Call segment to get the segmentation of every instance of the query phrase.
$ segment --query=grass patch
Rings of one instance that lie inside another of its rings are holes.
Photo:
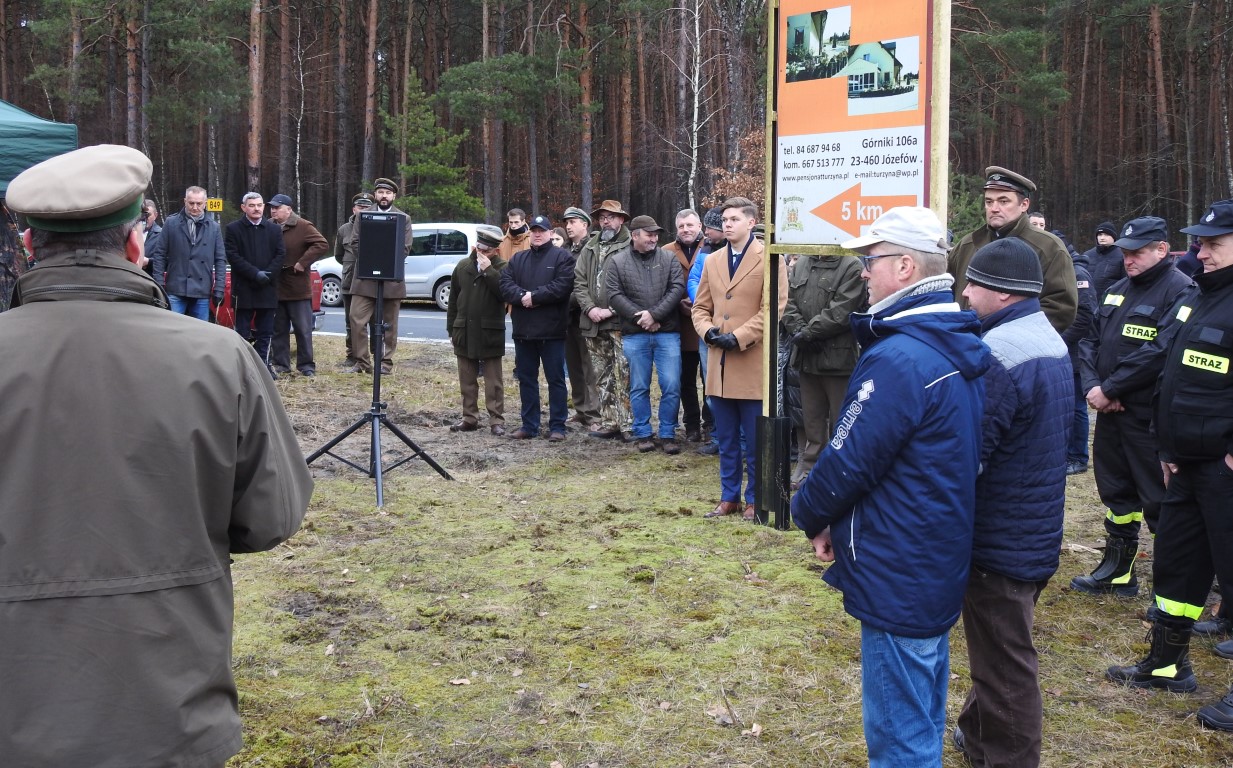
[[[247,747],[230,765],[329,768],[384,766],[842,766],[866,764],[860,712],[859,625],[842,611],[839,595],[819,580],[821,570],[802,536],[728,520],[702,520],[718,497],[717,463],[688,451],[673,458],[571,433],[565,444],[495,438],[485,432],[449,433],[458,416],[454,359],[445,346],[402,345],[382,390],[393,420],[458,479],[450,483],[417,460],[385,477],[385,508],[377,511],[372,480],[328,458],[314,466],[317,486],[303,531],[273,552],[237,558],[235,663]],[[1039,602],[1037,621],[1045,704],[1044,766],[1220,766],[1233,764],[1233,736],[1200,730],[1192,711],[1226,691],[1233,667],[1210,653],[1210,640],[1195,640],[1192,653],[1201,688],[1193,696],[1131,691],[1104,682],[1105,667],[1137,659],[1145,650],[1145,626],[1136,616],[1147,600],[1093,599],[1067,589],[1071,576],[1090,571],[1099,558],[1102,512],[1090,473],[1071,478],[1061,568]],[[333,372],[327,362],[342,358],[341,340],[318,337],[319,377],[279,382],[305,451],[313,450],[369,409],[370,379]],[[952,631],[951,723],[969,689],[962,629]],[[366,434],[340,445],[340,452],[366,463]],[[507,411],[515,421],[518,397],[507,357]],[[401,457],[401,443],[383,440],[390,461]],[[946,748],[945,765],[960,766],[956,752]],[[1143,560],[1139,578],[1150,577],[1150,561]]]

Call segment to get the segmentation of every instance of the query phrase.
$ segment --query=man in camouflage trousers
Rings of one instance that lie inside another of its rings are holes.
[[[592,236],[581,249],[575,269],[574,298],[581,310],[580,329],[585,338],[595,374],[600,416],[600,423],[590,429],[589,436],[605,439],[623,438],[623,430],[631,423],[628,366],[623,354],[619,318],[609,306],[608,293],[605,284],[605,271],[614,255],[631,251],[631,234],[626,225],[630,217],[617,200],[605,200],[592,214],[592,218],[600,227],[600,231]]]

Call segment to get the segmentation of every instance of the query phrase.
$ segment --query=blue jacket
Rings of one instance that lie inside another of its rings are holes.
[[[1032,297],[982,319],[983,339],[993,353],[993,362],[985,376],[985,404],[982,431],[981,459],[983,470],[976,483],[976,519],[972,553],[973,565],[1021,581],[1043,581],[1052,576],[1058,567],[1064,512],[1067,447],[1074,406],[1073,373],[1067,347],[1041,311],[1039,301]]]
[[[208,215],[204,216],[196,243],[189,238],[187,215],[182,211],[167,218],[166,226],[156,233],[152,228],[146,239],[146,253],[150,260],[151,273],[170,295],[201,299],[206,299],[215,296],[221,299],[225,289],[227,261],[222,228]]]
[[[836,559],[823,579],[843,592],[845,610],[866,625],[897,635],[921,638],[943,635],[958,619],[969,571],[984,389],[982,376],[990,364],[989,349],[978,339],[979,323],[974,312],[960,309],[948,289],[901,298],[875,313],[852,313],[853,333],[864,350],[852,375],[840,419],[832,437],[791,503],[794,522],[812,539],[829,525]]]

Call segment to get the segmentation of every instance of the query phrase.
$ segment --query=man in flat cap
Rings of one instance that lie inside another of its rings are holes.
[[[499,254],[501,235],[499,228],[480,224],[477,228],[476,244],[471,254],[459,261],[452,274],[450,299],[446,316],[446,326],[457,358],[462,404],[462,420],[450,427],[451,432],[467,432],[479,429],[478,378],[482,372],[485,388],[485,400],[490,432],[496,436],[504,435],[504,399],[502,362],[505,350],[505,306],[500,287],[500,273],[508,264]]]
[[[994,240],[1012,236],[1020,238],[1034,250],[1040,259],[1044,276],[1044,287],[1040,300],[1043,311],[1058,332],[1063,333],[1074,322],[1078,305],[1078,291],[1072,261],[1064,244],[1050,232],[1035,229],[1029,223],[1027,214],[1036,191],[1036,184],[1022,175],[997,166],[985,168],[984,207],[986,224],[964,237],[951,251],[948,271],[955,278],[954,291],[956,299],[966,306],[962,294],[967,282],[966,271],[968,263],[977,249]]]
[[[600,228],[583,246],[577,258],[572,296],[581,310],[580,332],[587,340],[598,393],[599,423],[592,426],[588,434],[593,437],[606,439],[621,438],[630,420],[628,365],[622,352],[620,320],[610,305],[604,275],[611,258],[620,253],[628,253],[631,248],[631,237],[626,223],[631,217],[617,200],[605,200],[590,215]]]
[[[595,370],[587,346],[586,339],[581,330],[581,310],[575,297],[571,295],[570,321],[566,341],[566,365],[571,387],[571,397],[575,411],[568,421],[586,427],[600,420]],[[571,206],[564,211],[563,217],[566,239],[564,246],[577,259],[590,235],[591,216],[578,207]]]
[[[351,324],[352,286],[356,261],[355,243],[351,236],[360,212],[369,209],[375,204],[369,193],[362,192],[355,195],[352,200],[352,214],[339,228],[336,234],[334,256],[339,262],[342,268],[341,283],[344,310],[345,346],[345,358],[340,366],[344,368],[352,368],[357,364],[353,346],[353,337],[350,332]]]
[[[286,254],[281,228],[264,216],[264,200],[258,192],[248,192],[242,197],[241,208],[243,216],[227,225],[224,239],[227,258],[231,265],[232,285],[232,299],[235,309],[235,330],[245,339],[252,342],[257,353],[267,365],[271,376],[278,378],[269,356],[278,302],[276,281]]]
[[[281,227],[286,253],[278,278],[277,290],[278,304],[275,320],[271,354],[271,362],[279,374],[290,372],[290,336],[293,331],[296,339],[296,368],[301,375],[311,378],[317,374],[313,350],[313,326],[311,265],[329,252],[329,243],[313,224],[295,211],[292,198],[285,194],[276,194],[269,202],[270,219]]]
[[[1109,667],[1108,679],[1136,688],[1157,688],[1186,693],[1199,687],[1189,659],[1189,644],[1195,621],[1203,610],[1214,575],[1226,591],[1233,582],[1233,515],[1229,515],[1229,500],[1233,495],[1233,330],[1233,200],[1215,202],[1196,224],[1180,231],[1199,237],[1202,272],[1193,277],[1197,287],[1175,303],[1163,369],[1154,398],[1153,424],[1166,483],[1156,534],[1153,562],[1157,612],[1148,655],[1134,665]],[[1206,727],[1233,732],[1233,693],[1233,689],[1218,702],[1200,708],[1196,718]]]
[[[156,234],[146,233],[145,244],[152,276],[166,289],[173,311],[203,320],[209,320],[210,300],[217,307],[222,301],[226,284],[227,264],[222,228],[206,211],[207,192],[199,186],[190,186],[185,190],[183,210],[167,218],[166,226]]]
[[[983,375],[990,365],[989,349],[976,336],[980,326],[975,313],[963,310],[953,301],[952,278],[946,274],[946,231],[932,210],[919,207],[895,207],[871,224],[868,234],[842,244],[860,253],[871,308],[852,315],[853,332],[862,348],[834,434],[791,502],[792,519],[811,541],[818,559],[833,562],[822,578],[843,592],[844,609],[861,622],[862,710],[870,766],[941,766],[949,672],[948,629],[959,619],[969,568],[980,457]],[[722,251],[707,259],[709,267]]]
[[[1156,436],[1151,433],[1152,397],[1164,363],[1164,346],[1152,343],[1174,318],[1170,311],[1177,299],[1193,287],[1192,281],[1175,268],[1169,254],[1169,235],[1165,219],[1143,216],[1126,223],[1123,237],[1112,245],[1121,252],[1128,276],[1111,284],[1103,299],[1093,332],[1080,342],[1081,384],[1087,404],[1097,411],[1093,448],[1096,486],[1106,510],[1104,524],[1106,539],[1102,560],[1091,573],[1073,577],[1071,587],[1080,592],[1134,597],[1139,593],[1135,565],[1142,522],[1155,534],[1165,490],[1158,458]]]
[[[515,374],[519,385],[521,405],[521,426],[509,436],[522,441],[539,436],[542,416],[540,394],[539,371],[542,366],[549,393],[549,440],[556,443],[565,440],[568,411],[568,394],[565,378],[565,342],[569,313],[569,300],[574,281],[574,258],[568,251],[551,243],[552,223],[546,216],[538,215],[530,221],[531,247],[515,254],[507,267],[499,273],[502,299],[511,306],[512,333],[515,349]]]
[[[658,236],[663,230],[651,216],[642,215],[634,218],[629,225],[632,249],[612,256],[605,270],[605,279],[609,303],[620,319],[622,351],[628,365],[630,384],[629,396],[632,416],[631,436],[640,452],[653,451],[656,447],[652,431],[650,388],[653,368],[657,374],[660,393],[657,434],[664,452],[672,456],[681,452],[675,436],[680,402],[680,329],[679,304],[684,294],[684,273],[676,257],[658,246]]]
[[[976,481],[975,514],[970,569],[962,611],[972,687],[952,733],[953,743],[977,766],[1039,766],[1043,720],[1037,654],[1032,638],[1035,603],[1059,565],[1065,499],[1067,436],[1073,410],[1073,375],[1067,346],[1042,313],[1038,298],[1044,282],[1039,260],[1032,248],[1018,237],[1005,237],[982,246],[968,262],[964,295],[981,321],[981,337],[992,353],[991,365],[983,377],[985,392],[981,431],[981,472]]]
[[[29,221],[28,242],[39,262],[17,284],[14,309],[0,315],[0,388],[20,406],[0,409],[0,433],[6,437],[6,460],[1,462],[0,565],[0,676],[5,690],[0,699],[0,762],[14,766],[221,766],[242,747],[236,685],[231,670],[233,607],[230,561],[235,554],[272,549],[297,531],[311,495],[312,480],[277,391],[257,354],[230,330],[169,312],[163,288],[136,266],[144,246],[137,218],[153,167],[146,156],[133,148],[106,145],[83,148],[40,163],[19,175],[8,188],[8,203]]]
[[[352,281],[352,309],[349,329],[352,351],[357,363],[347,370],[354,373],[372,373],[373,366],[369,337],[369,327],[375,311],[378,281],[356,277]],[[383,375],[392,373],[393,355],[397,345],[398,322],[402,299],[406,297],[405,282],[389,281],[384,289],[382,322],[385,329],[383,359],[377,362]],[[373,198],[376,204],[374,210],[402,215],[404,219],[404,258],[409,255],[413,245],[412,218],[392,204],[399,192],[397,185],[389,178],[377,178],[374,183]],[[350,233],[357,257],[362,251],[358,217]]]

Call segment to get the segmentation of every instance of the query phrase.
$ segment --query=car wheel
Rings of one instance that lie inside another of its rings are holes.
[[[449,279],[443,279],[436,284],[433,293],[433,298],[438,308],[444,311],[448,309],[451,290],[451,284]]]
[[[325,276],[322,281],[322,292],[321,303],[326,306],[333,307],[338,307],[343,305],[343,296],[341,282],[338,278],[331,276]]]

